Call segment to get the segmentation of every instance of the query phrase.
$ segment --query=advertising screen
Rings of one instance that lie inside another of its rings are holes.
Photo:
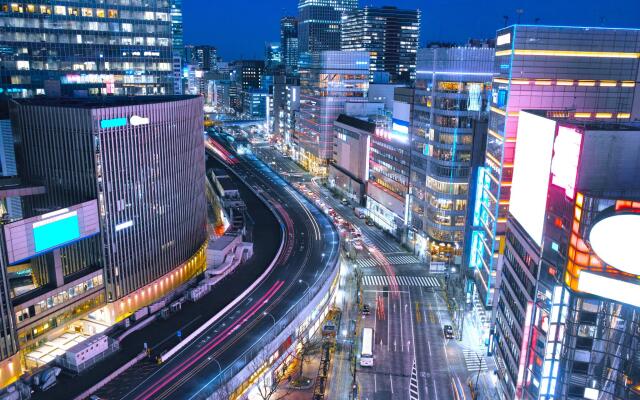
[[[555,121],[536,115],[522,111],[519,117],[512,186],[509,211],[537,244],[541,245],[544,224],[553,148],[556,126]]]
[[[552,174],[552,184],[560,187],[564,189],[568,198],[573,199],[575,194],[575,189],[577,173],[579,163],[581,147],[583,135],[582,131],[574,127],[559,125],[558,131],[554,146],[554,152],[551,170]]]
[[[61,209],[34,217],[21,220],[4,225],[5,241],[9,265],[25,261],[35,256],[46,253],[74,242],[96,234],[100,231],[98,210],[96,199],[66,208]]]
[[[33,223],[32,228],[35,247],[35,252],[40,252],[57,247],[65,243],[78,239],[80,236],[79,222],[77,214],[77,211],[71,211],[46,220]]]

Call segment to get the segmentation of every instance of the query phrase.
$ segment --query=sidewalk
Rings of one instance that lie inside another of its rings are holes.
[[[470,312],[466,312],[465,319],[465,323],[463,335],[463,339],[460,343],[462,347],[475,351],[481,354],[488,370],[473,374],[469,378],[471,383],[475,386],[477,380],[477,400],[492,400],[496,398],[496,388],[492,376],[496,368],[495,360],[493,356],[486,356],[487,349],[483,342],[482,338],[478,334],[479,330]]]

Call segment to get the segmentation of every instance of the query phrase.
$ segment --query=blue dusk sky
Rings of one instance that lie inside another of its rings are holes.
[[[537,17],[540,24],[555,25],[625,27],[640,28],[640,0],[429,0],[361,0],[360,5],[380,6],[389,5],[407,9],[419,8],[422,12],[421,44],[436,41],[462,43],[471,38],[484,38],[495,37],[495,31],[504,25],[504,16],[509,16],[509,24],[515,23],[518,17],[516,10],[524,10],[519,20],[523,23],[533,23]],[[279,18],[285,15],[297,16],[297,0],[183,0],[183,7],[185,44],[209,44],[217,47],[220,55],[226,60],[257,58],[264,58],[264,42],[279,40]]]

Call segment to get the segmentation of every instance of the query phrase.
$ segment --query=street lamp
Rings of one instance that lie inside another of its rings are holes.
[[[305,281],[301,279],[300,280],[299,278],[298,283],[304,283],[307,287],[306,291],[307,289],[308,291],[310,287],[308,283]]]
[[[276,323],[276,320],[274,316],[270,313],[265,311],[264,310],[262,314],[265,316],[268,316],[272,318],[274,325],[275,327]]]

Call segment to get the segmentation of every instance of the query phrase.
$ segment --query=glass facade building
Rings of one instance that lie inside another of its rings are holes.
[[[628,121],[640,113],[640,105],[637,87],[640,45],[640,30],[625,29],[563,27],[517,25],[498,30],[497,35],[493,85],[490,106],[489,129],[482,177],[478,178],[479,207],[472,223],[477,229],[472,236],[469,265],[476,270],[476,284],[485,306],[492,306],[501,246],[504,241],[507,213],[510,200],[518,116],[521,109],[551,109],[581,119]]]
[[[640,149],[640,126],[628,126],[615,123],[584,122],[579,119],[556,117],[558,111],[528,111],[520,110],[511,199],[507,221],[500,283],[495,309],[495,334],[494,339],[500,399],[617,399],[628,400],[640,398],[640,367],[638,331],[640,320],[640,280],[628,263],[634,251],[623,243],[631,243],[624,225],[615,226],[608,234],[606,249],[615,247],[616,260],[611,264],[596,251],[599,244],[596,229],[600,223],[618,218],[639,218],[640,171],[636,155]]]
[[[343,13],[341,32],[341,50],[346,51],[368,51],[370,55],[370,71],[372,82],[376,73],[384,73],[388,74],[392,83],[411,83],[415,78],[416,58],[419,42],[421,14],[420,10],[401,10],[394,7],[364,7],[364,8]]]
[[[298,63],[299,44],[298,40],[298,20],[294,17],[287,16],[282,18],[280,22],[280,46],[282,62],[287,72],[290,73],[297,71]]]
[[[48,209],[54,204],[59,207],[92,199],[98,200],[102,231],[100,235],[67,247],[64,261],[69,263],[67,276],[97,263],[103,267],[107,302],[114,302],[175,271],[197,253],[206,240],[206,204],[202,185],[205,178],[202,136],[202,97],[125,97],[70,99],[42,98],[21,100],[15,107],[13,120],[16,133],[21,139],[21,153],[24,164],[22,176],[30,182],[37,182],[47,187],[47,195],[33,196],[24,202],[29,210]],[[168,284],[163,284],[165,288],[185,279],[196,271],[194,263]],[[83,262],[72,262],[74,254]]]
[[[474,137],[474,121],[485,120],[488,116],[488,104],[493,73],[494,48],[488,47],[421,48],[418,53],[418,67],[413,118],[411,189],[411,224],[426,241],[421,241],[425,249],[420,252],[431,254],[435,261],[445,261],[454,255],[459,255],[463,246],[472,164],[473,141],[483,139]]]
[[[356,52],[324,51],[313,55],[311,65],[300,70],[300,105],[295,140],[298,160],[310,170],[326,174],[326,163],[333,155],[333,123],[344,110],[346,102],[365,101],[368,87],[369,63],[369,56],[367,52]]]
[[[298,6],[299,17],[298,22],[298,44],[300,53],[313,53],[328,50],[340,50],[340,38],[341,32],[340,28],[342,13],[356,8],[358,4],[358,0],[300,0]]]
[[[44,93],[45,82],[52,80],[61,82],[63,90],[85,90],[92,94],[138,95],[170,94],[174,92],[174,49],[173,35],[179,36],[181,29],[179,2],[168,0],[91,0],[78,3],[41,1],[22,3],[4,1],[0,3],[0,67],[0,90],[14,97],[27,97]]]

